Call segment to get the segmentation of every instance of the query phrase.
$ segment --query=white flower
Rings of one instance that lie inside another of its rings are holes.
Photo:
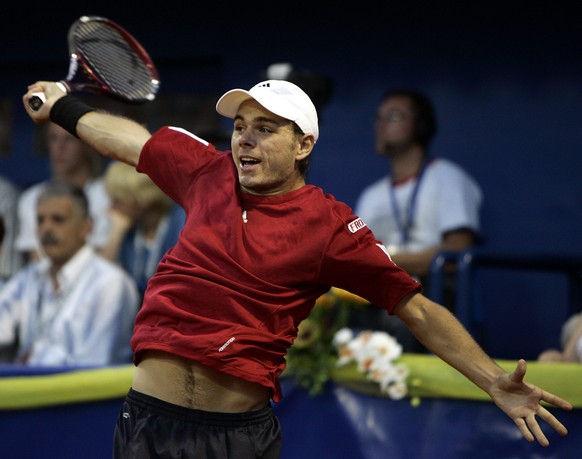
[[[352,329],[343,328],[335,334],[333,341],[339,355],[337,365],[342,366],[352,361],[356,362],[358,370],[364,374],[371,380],[379,384],[382,391],[387,393],[393,399],[399,399],[404,397],[407,393],[406,379],[409,374],[409,368],[403,364],[394,364],[393,361],[402,355],[402,347],[395,338],[384,332],[365,330],[354,337]]]
[[[369,370],[369,375],[372,380],[379,382],[388,378],[392,379],[392,376],[394,372],[392,362],[379,356],[377,356],[370,365]]]
[[[356,337],[356,338],[346,344],[347,348],[349,348],[352,354],[354,360],[359,362],[368,359],[368,350],[366,346],[366,343]]]
[[[394,365],[393,369],[395,377],[396,380],[401,381],[405,381],[407,377],[408,377],[410,373],[409,368],[405,365],[401,363]]]
[[[337,366],[342,366],[347,364],[354,360],[354,356],[351,348],[346,344],[341,346],[337,349],[338,351],[338,355],[339,357],[337,362]]]
[[[391,361],[401,356],[402,352],[402,347],[395,338],[383,332],[373,332],[367,344],[374,350],[374,352],[386,359]]]
[[[397,382],[388,386],[387,391],[388,394],[391,399],[396,399],[396,400],[404,398],[407,394],[407,387],[405,383],[403,382]]]
[[[337,347],[345,345],[353,339],[353,332],[350,328],[344,327],[337,331],[334,336],[333,341],[333,345]]]

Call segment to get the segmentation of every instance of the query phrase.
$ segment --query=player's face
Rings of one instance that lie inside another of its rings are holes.
[[[304,178],[298,170],[298,162],[309,155],[314,144],[312,135],[299,135],[294,132],[292,123],[270,112],[253,100],[242,103],[234,120],[234,126],[231,142],[234,163],[237,168],[240,186],[245,191],[253,194],[264,195],[273,195],[282,194],[299,188],[305,184]]]

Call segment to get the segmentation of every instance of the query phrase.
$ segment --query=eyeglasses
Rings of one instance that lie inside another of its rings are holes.
[[[380,115],[376,116],[375,121],[377,123],[396,123],[401,122],[406,119],[409,115],[398,110],[391,110],[381,116]]]

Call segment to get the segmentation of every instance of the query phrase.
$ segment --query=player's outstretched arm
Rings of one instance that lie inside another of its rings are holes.
[[[570,403],[560,398],[524,381],[527,366],[524,360],[520,360],[515,371],[509,373],[494,362],[481,348],[451,312],[420,294],[414,294],[401,302],[394,312],[404,321],[415,336],[431,351],[460,372],[489,395],[497,406],[513,420],[525,438],[529,441],[537,440],[542,446],[547,446],[549,442],[539,426],[536,416],[545,421],[561,435],[566,435],[568,430],[540,403],[544,401],[566,410],[573,408]]]

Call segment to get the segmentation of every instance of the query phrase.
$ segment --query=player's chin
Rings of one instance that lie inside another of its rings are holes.
[[[239,182],[242,190],[248,193],[258,195],[269,195],[273,194],[272,189],[272,185],[256,177],[250,177],[247,176],[243,177],[239,177]]]
[[[239,170],[238,176],[239,178],[239,182],[242,186],[250,188],[260,187],[261,183],[261,179],[257,171]]]
[[[248,180],[242,179],[244,180],[239,180],[240,186],[242,190],[243,191],[252,194],[261,194],[260,191],[261,187],[257,184],[250,180]]]

